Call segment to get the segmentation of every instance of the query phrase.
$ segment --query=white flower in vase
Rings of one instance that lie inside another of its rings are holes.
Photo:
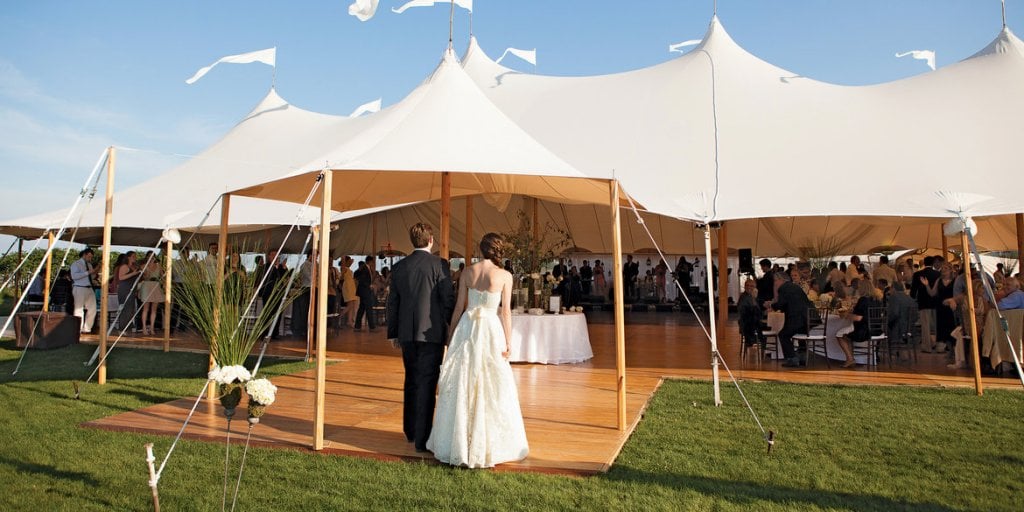
[[[262,405],[267,406],[273,404],[276,398],[277,387],[271,383],[268,379],[262,378],[248,381],[245,386],[246,391],[249,395],[250,399]]]
[[[208,374],[208,378],[220,384],[230,384],[236,382],[245,382],[251,379],[251,374],[243,365],[233,365],[224,367],[215,366]]]

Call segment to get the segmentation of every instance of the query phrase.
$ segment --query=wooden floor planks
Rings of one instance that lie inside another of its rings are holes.
[[[596,357],[589,362],[573,365],[513,364],[531,452],[525,461],[498,466],[499,470],[592,474],[607,471],[638,422],[647,403],[664,378],[710,378],[708,342],[692,316],[675,313],[627,313],[627,431],[616,430],[614,329],[608,312],[588,314],[590,336]],[[327,391],[325,425],[325,452],[395,460],[422,460],[401,432],[403,368],[399,351],[386,342],[383,332],[355,332],[347,330],[331,334],[328,345]],[[917,364],[906,363],[893,368],[826,369],[820,358],[811,368],[790,371],[771,362],[740,364],[738,339],[734,324],[720,339],[720,351],[738,379],[753,380],[862,385],[895,384],[926,386],[974,386],[970,372],[947,370],[943,355],[921,354]],[[252,432],[256,445],[307,450],[311,443],[314,375],[311,370],[272,379],[279,389],[278,399]],[[186,398],[89,422],[87,427],[175,436],[196,399]],[[226,423],[218,404],[202,399],[184,435],[195,440],[223,441]],[[301,341],[273,342],[267,354],[282,357],[304,357],[306,344]],[[173,350],[204,351],[204,345],[195,336],[181,335],[172,340]],[[122,340],[121,347],[161,348],[161,339],[144,337]],[[985,378],[986,387],[1020,388],[1019,382],[1009,379]],[[244,409],[240,407],[238,420],[232,422],[233,436],[244,436],[247,427]],[[723,368],[722,379],[729,379]]]

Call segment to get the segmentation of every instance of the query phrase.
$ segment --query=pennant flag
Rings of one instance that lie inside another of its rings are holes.
[[[414,7],[428,7],[433,6],[438,3],[449,4],[449,1],[443,0],[412,0],[397,8],[392,8],[392,12],[400,14],[409,8]],[[473,0],[454,0],[454,4],[471,12],[473,11]]]
[[[536,66],[536,49],[530,50],[524,50],[513,48],[507,48],[501,56],[495,62],[499,63],[510,53],[515,56]]]
[[[274,67],[276,64],[276,47],[242,54],[226,56],[220,59],[208,66],[201,68],[190,78],[185,82],[190,85],[197,81],[201,78],[215,66],[221,63],[232,63],[243,64],[255,62],[260,62]]]
[[[927,65],[934,71],[936,68],[935,60],[936,60],[935,52],[931,50],[913,50],[908,52],[898,53],[894,55],[899,58],[909,55],[914,59],[921,60],[925,60]]]
[[[357,117],[366,113],[374,113],[380,111],[382,104],[382,97],[375,100],[361,105],[354,110],[348,117],[353,118]]]
[[[348,7],[348,14],[354,16],[358,19],[363,22],[367,21],[374,16],[379,3],[378,0],[356,0]]]
[[[674,44],[669,44],[669,52],[674,52],[683,53],[682,48],[699,44],[702,40],[697,39],[695,40],[689,40],[682,42]]]

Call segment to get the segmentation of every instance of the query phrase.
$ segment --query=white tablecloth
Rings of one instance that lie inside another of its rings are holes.
[[[581,313],[574,313],[535,315],[513,313],[512,318],[511,362],[529,362],[549,364],[577,363],[591,359],[593,355],[588,333],[585,315]]]
[[[836,339],[836,335],[841,329],[852,327],[852,322],[835,314],[829,314],[826,336],[826,343],[829,359],[840,360],[845,360],[845,356]],[[782,327],[784,323],[784,314],[780,312],[770,312],[766,322],[773,331],[779,331]],[[856,354],[855,359],[858,364],[868,364],[868,356],[865,354]],[[824,351],[817,347],[814,354],[824,356]],[[820,326],[812,330],[814,334],[820,334]],[[777,359],[782,357],[780,347],[780,353],[774,355]]]

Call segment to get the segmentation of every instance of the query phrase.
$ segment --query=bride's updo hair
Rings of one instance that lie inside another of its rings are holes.
[[[483,236],[480,242],[479,247],[484,258],[490,260],[497,266],[502,267],[501,259],[504,253],[504,247],[505,243],[501,235],[491,232]]]

